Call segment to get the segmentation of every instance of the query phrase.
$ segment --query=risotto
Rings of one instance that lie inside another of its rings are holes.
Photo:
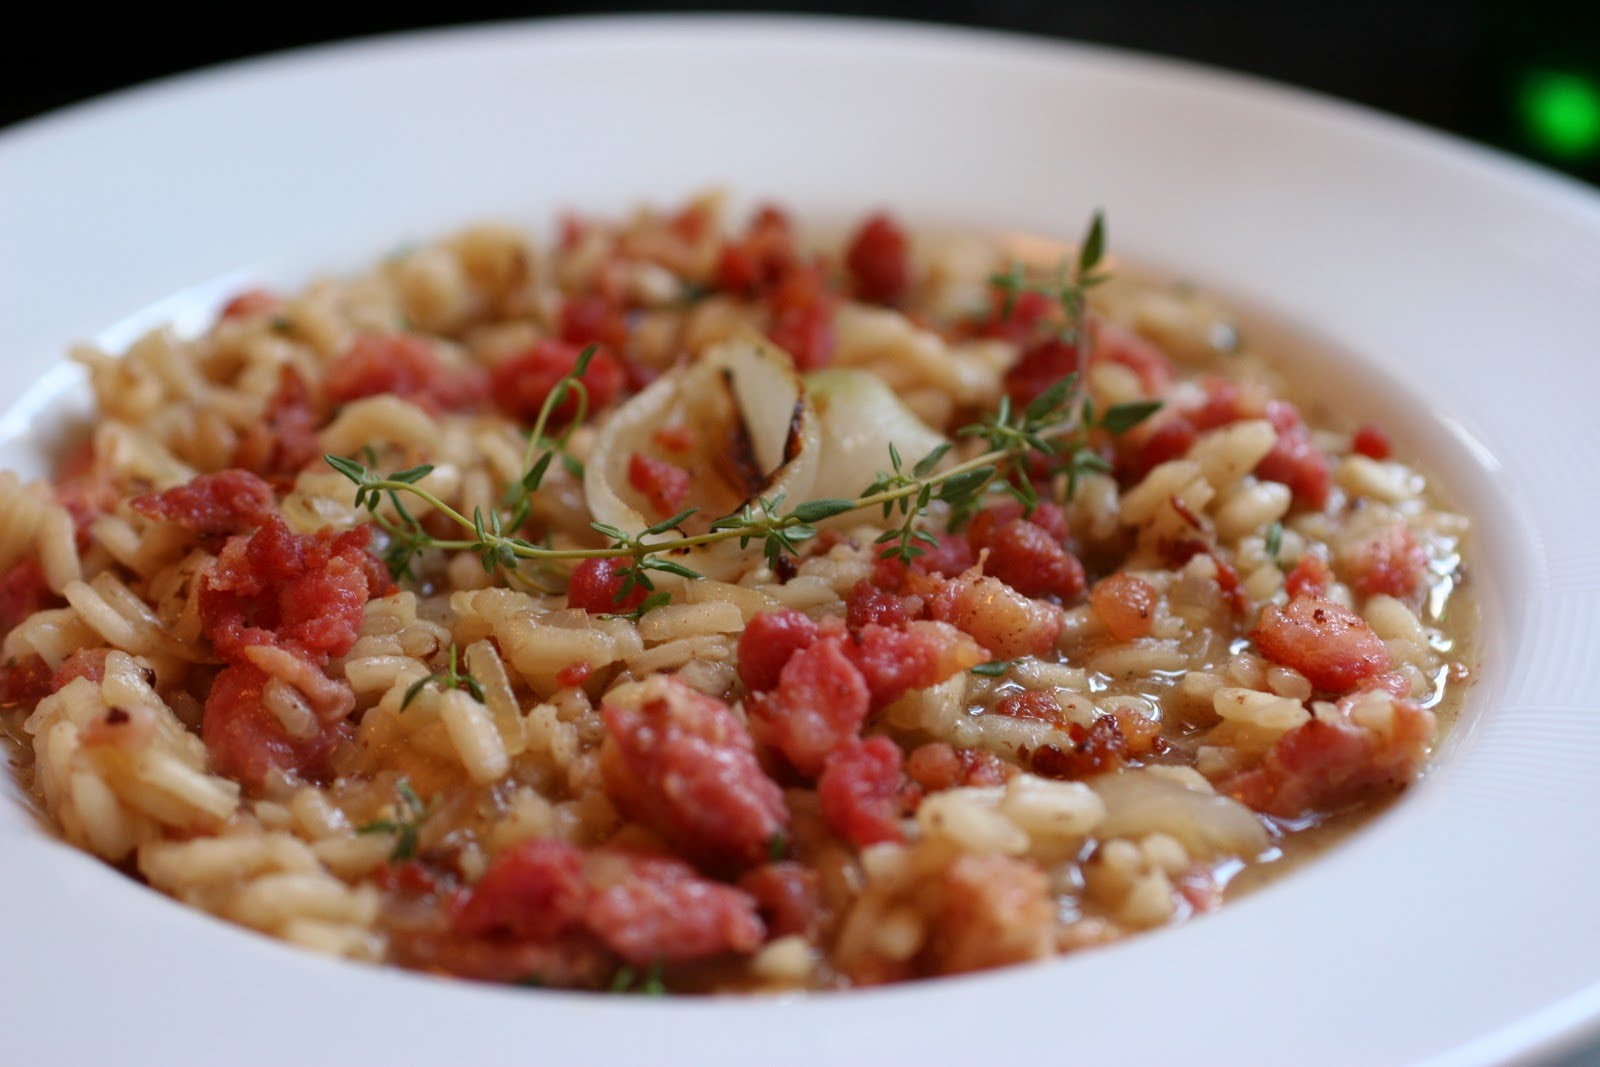
[[[643,209],[623,221],[567,216],[547,248],[510,229],[483,227],[393,254],[361,276],[233,297],[198,338],[158,329],[119,355],[83,350],[100,417],[48,485],[0,472],[0,692],[41,810],[62,837],[188,905],[319,952],[494,982],[645,993],[847,988],[1047,959],[1195,917],[1374,809],[1415,779],[1470,672],[1472,614],[1460,591],[1466,525],[1383,432],[1301,404],[1236,319],[1187,287],[1128,278],[1109,261],[1098,217],[1080,243],[908,233],[891,214],[874,214],[838,240],[816,238],[774,206],[725,228],[715,196],[672,211]]]

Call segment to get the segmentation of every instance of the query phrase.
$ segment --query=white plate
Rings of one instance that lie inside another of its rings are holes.
[[[1330,388],[1386,420],[1405,449],[1426,454],[1480,524],[1472,574],[1486,593],[1486,665],[1466,716],[1423,784],[1347,846],[1217,916],[1050,965],[879,991],[785,1001],[653,1000],[494,989],[324,961],[186,910],[44,835],[19,803],[0,803],[0,948],[4,1059],[18,1063],[285,1064],[347,1054],[385,1064],[962,1062],[1024,1056],[1055,1062],[1391,1064],[1437,1057],[1470,1064],[1557,1045],[1599,1016],[1600,732],[1600,554],[1593,542],[1600,372],[1600,200],[1571,184],[1387,119],[1236,77],[1104,51],[932,28],[767,19],[560,22],[421,35],[298,53],[166,82],[26,125],[0,137],[0,396],[12,397],[59,365],[65,344],[88,333],[116,343],[153,318],[201,316],[242,279],[294,282],[314,270],[354,266],[403,241],[484,217],[543,224],[563,205],[617,210],[642,197],[664,202],[714,180],[839,217],[885,203],[910,220],[1076,233],[1092,206],[1105,206],[1118,250],[1192,277],[1315,332],[1338,357],[1321,363]],[[31,462],[77,376],[57,369],[0,426],[6,463]]]

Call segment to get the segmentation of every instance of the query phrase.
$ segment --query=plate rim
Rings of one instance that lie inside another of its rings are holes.
[[[65,136],[96,121],[117,121],[118,113],[161,106],[162,98],[186,94],[205,84],[271,79],[304,70],[307,64],[340,63],[362,55],[378,59],[411,49],[472,48],[479,41],[514,34],[539,38],[534,44],[567,34],[646,31],[667,34],[702,33],[708,26],[720,32],[804,30],[812,33],[919,40],[960,48],[972,42],[1028,51],[1053,61],[1105,63],[1163,79],[1200,79],[1225,89],[1294,105],[1312,117],[1354,125],[1362,135],[1381,135],[1390,147],[1427,153],[1453,167],[1468,166],[1495,180],[1533,188],[1538,195],[1557,199],[1563,211],[1577,211],[1600,226],[1600,196],[1577,180],[1468,139],[1323,93],[1189,60],[1093,44],[983,28],[871,18],[777,14],[706,13],[598,15],[506,20],[438,28],[422,28],[291,48],[172,75],[56,109],[0,129],[0,178],[13,155],[26,152],[31,139]],[[1600,1030],[1600,975],[1589,989],[1487,1033],[1441,1055],[1549,1054],[1577,1046]],[[858,998],[915,995],[913,989],[851,995]],[[1543,1037],[1531,1043],[1521,1032],[1534,1030]],[[1546,1014],[1560,1017],[1561,1023],[1540,1023]],[[408,974],[394,976],[408,982],[420,979]],[[189,910],[161,895],[160,901]]]

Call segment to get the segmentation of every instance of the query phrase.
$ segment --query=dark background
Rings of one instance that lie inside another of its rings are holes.
[[[1299,4],[1285,0],[1005,0],[983,3],[940,0],[919,4],[862,1],[850,4],[780,5],[774,9],[904,17],[1025,31],[1189,58],[1327,92],[1475,139],[1600,184],[1600,1],[1559,3],[1546,0],[1356,0]],[[28,5],[26,21],[8,20],[8,46],[0,46],[0,126],[59,106],[163,75],[289,47],[393,30],[534,16],[682,9],[672,4],[496,3],[349,5],[284,1],[271,5],[144,3],[92,9],[71,4]],[[727,3],[690,5],[695,10],[740,10]]]

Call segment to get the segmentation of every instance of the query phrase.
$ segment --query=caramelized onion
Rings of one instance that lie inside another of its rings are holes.
[[[749,504],[760,512],[758,500],[782,498],[785,509],[812,497],[820,453],[818,417],[788,356],[756,333],[745,331],[708,349],[696,363],[674,369],[617,409],[599,432],[587,464],[584,486],[588,506],[595,520],[628,531],[640,530],[659,522],[644,494],[629,484],[628,465],[634,452],[651,452],[656,433],[671,426],[688,427],[696,440],[688,458],[674,457],[692,476],[686,506],[700,511],[674,531],[646,538],[654,542],[706,531],[711,521]],[[751,565],[751,555],[731,539],[674,554],[673,558],[708,577],[730,581]]]

